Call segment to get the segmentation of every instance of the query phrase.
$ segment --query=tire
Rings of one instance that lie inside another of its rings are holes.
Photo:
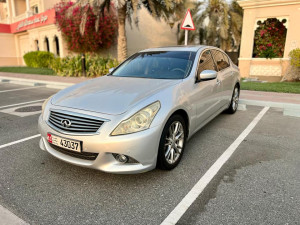
[[[233,114],[237,111],[238,105],[239,100],[240,90],[238,85],[235,85],[232,96],[231,101],[229,107],[226,111],[226,113]]]
[[[159,145],[157,161],[157,168],[164,170],[171,170],[175,168],[179,163],[182,157],[184,151],[187,135],[187,127],[185,121],[182,116],[178,115],[174,115],[168,120],[162,132],[162,133]],[[177,133],[175,130],[177,126]]]

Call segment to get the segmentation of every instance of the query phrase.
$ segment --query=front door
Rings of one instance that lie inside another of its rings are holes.
[[[18,37],[19,45],[19,55],[18,57],[22,60],[22,64],[25,65],[25,63],[23,57],[26,53],[30,51],[29,35],[27,34],[23,35],[21,35]]]
[[[197,98],[196,102],[197,106],[197,116],[198,126],[200,126],[211,116],[218,111],[221,107],[220,92],[221,94],[221,83],[219,78],[211,80],[203,81],[199,81],[194,84],[194,88],[197,94]],[[218,71],[212,57],[210,50],[205,50],[200,57],[200,60],[198,66],[197,74],[199,74],[205,70],[213,70]]]

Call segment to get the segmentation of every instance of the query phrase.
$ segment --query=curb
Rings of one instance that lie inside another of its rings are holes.
[[[1,224],[6,225],[30,225],[24,221],[11,212],[7,209],[0,205],[0,212]]]
[[[277,108],[288,109],[300,110],[300,104],[285,103],[281,102],[264,101],[254,100],[240,99],[239,102],[239,104],[249,105],[258,106],[264,106]]]
[[[58,89],[62,89],[66,88],[75,84],[76,83],[67,83],[59,82],[47,81],[30,79],[16,78],[1,76],[0,77],[0,82],[5,83],[9,83],[22,85],[31,86],[44,86],[48,88]]]
[[[239,102],[239,104],[244,105],[241,110],[245,110],[246,107],[244,106],[247,105],[269,107],[279,108],[283,109],[283,115],[288,116],[300,117],[300,104],[296,104],[279,102],[264,101],[252,100],[240,99]]]

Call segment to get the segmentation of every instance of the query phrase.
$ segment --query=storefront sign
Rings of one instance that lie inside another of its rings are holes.
[[[16,33],[44,26],[52,24],[55,24],[55,10],[53,9],[51,9],[44,12],[30,17],[12,24],[10,25],[11,29],[11,33]]]
[[[18,25],[16,29],[18,32],[20,29],[21,28],[26,27],[33,24],[39,23],[43,23],[47,21],[48,20],[48,16],[46,15],[42,15],[39,17],[37,17],[31,20],[27,20],[27,19],[23,21],[21,21]]]

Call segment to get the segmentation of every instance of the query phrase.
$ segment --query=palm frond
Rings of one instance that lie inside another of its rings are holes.
[[[183,16],[185,12],[185,7],[187,4],[191,5],[190,1],[186,0],[77,0],[67,11],[67,16],[71,18],[72,13],[75,8],[79,7],[82,13],[82,19],[80,25],[80,32],[83,36],[87,20],[87,13],[86,9],[91,8],[93,12],[96,17],[95,30],[98,31],[99,27],[99,22],[104,13],[106,9],[109,13],[111,4],[113,4],[115,8],[119,9],[125,6],[126,8],[126,16],[128,21],[131,26],[133,21],[138,28],[138,11],[143,5],[153,17],[158,20],[162,19],[168,23],[171,21],[172,24],[180,20]]]
[[[99,22],[101,18],[101,16],[104,16],[104,12],[106,8],[108,12],[110,10],[111,0],[78,0],[80,1],[76,1],[67,11],[66,17],[71,17],[74,9],[78,7],[80,8],[82,15],[82,17],[80,25],[80,31],[81,35],[83,35],[85,31],[85,28],[87,20],[87,14],[89,9],[93,9],[92,10],[96,17],[95,28],[96,31],[98,31],[99,27]],[[121,1],[123,0],[119,0]]]
[[[242,23],[243,17],[243,13],[241,8],[235,0],[230,3],[225,0],[206,0],[196,3],[194,11],[191,11],[195,25],[197,30],[189,32],[189,42],[192,42],[196,44],[206,44],[215,46],[220,47],[224,50],[228,50],[237,49],[240,44],[241,38]],[[179,31],[179,43],[182,43],[184,39],[184,31]]]

